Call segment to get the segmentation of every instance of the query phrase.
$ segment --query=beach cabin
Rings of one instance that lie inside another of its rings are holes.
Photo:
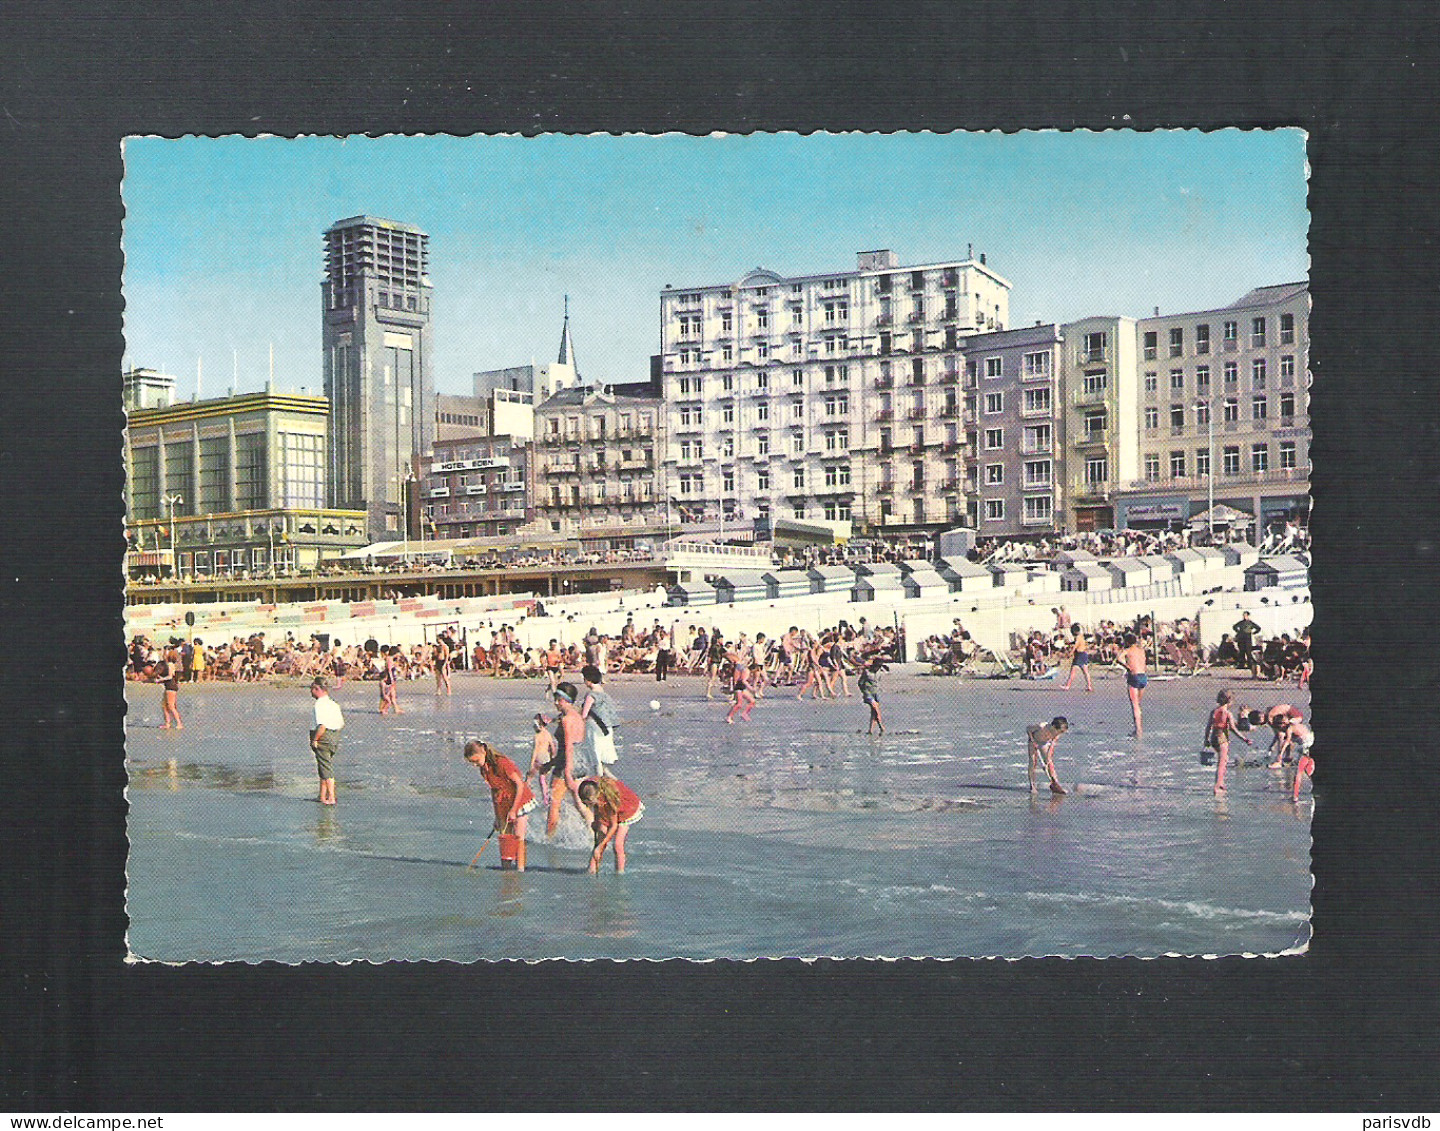
[[[1153,576],[1151,567],[1135,557],[1119,557],[1099,563],[1110,573],[1113,588],[1136,588],[1151,584]]]
[[[1186,571],[1193,569],[1204,578],[1213,578],[1218,580],[1221,571],[1225,569],[1227,564],[1223,552],[1213,547],[1196,547],[1190,551],[1200,559],[1193,567],[1187,566]]]
[[[833,594],[844,591],[847,596],[855,581],[855,571],[847,566],[819,566],[808,569],[811,594]]]
[[[1176,563],[1166,556],[1157,554],[1139,555],[1136,560],[1150,567],[1152,583],[1156,584],[1169,582],[1175,579],[1179,571]]]
[[[1094,561],[1088,562],[1082,561],[1060,571],[1061,591],[1070,591],[1097,592],[1113,588],[1113,578],[1111,572]]]
[[[1244,588],[1246,592],[1275,588],[1285,590],[1305,588],[1309,582],[1307,566],[1304,562],[1290,555],[1281,555],[1274,557],[1261,559],[1244,570]]]
[[[1260,561],[1259,550],[1253,544],[1242,542],[1225,544],[1221,549],[1227,566],[1237,566],[1243,569],[1247,569]]]
[[[1030,572],[1024,565],[1008,562],[989,563],[986,567],[992,578],[993,587],[1011,591],[1024,586],[1029,580]]]
[[[715,593],[715,604],[731,604],[742,601],[763,600],[768,596],[768,591],[761,572],[757,571],[740,571],[736,570],[714,575],[711,580]]]
[[[761,579],[766,588],[765,598],[772,600],[810,595],[812,591],[810,579],[807,571],[803,569],[779,569],[762,573]]]
[[[1196,549],[1183,548],[1163,555],[1165,559],[1173,564],[1176,573],[1189,573],[1196,572],[1202,568],[1205,560]]]
[[[938,558],[934,565],[936,572],[948,582],[952,593],[972,593],[988,591],[994,588],[995,584],[991,570],[977,563],[964,558]]]
[[[916,568],[902,574],[901,581],[906,598],[947,598],[950,593],[949,583],[936,571],[926,564],[921,568]]]
[[[850,598],[854,602],[868,602],[887,597],[894,599],[903,598],[905,591],[900,579],[899,572],[897,568],[893,573],[884,573],[855,576]]]
[[[678,582],[667,589],[667,605],[672,606],[701,606],[714,604],[716,591],[713,586],[702,581]]]
[[[1082,549],[1071,549],[1061,551],[1053,556],[1049,565],[1050,569],[1057,572],[1063,572],[1079,564],[1098,564],[1098,560],[1095,554]]]

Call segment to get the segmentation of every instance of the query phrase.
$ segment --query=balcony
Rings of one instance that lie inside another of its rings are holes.
[[[895,385],[893,377],[882,376],[876,380],[875,387],[878,389],[893,389]]]
[[[893,320],[891,315],[888,313],[881,313],[876,317],[875,324],[878,326],[888,326],[892,325]]]
[[[893,494],[895,489],[895,484],[893,480],[882,480],[877,486],[878,493],[883,494]]]
[[[919,325],[925,321],[925,314],[923,310],[918,310],[910,313],[907,317],[907,323],[911,325]]]
[[[920,421],[926,419],[927,414],[924,407],[913,407],[908,411],[907,418],[912,421]]]
[[[1083,388],[1076,390],[1073,396],[1072,403],[1077,406],[1105,404],[1108,394],[1108,387],[1103,386],[1089,389]]]
[[[926,444],[922,441],[917,441],[908,446],[908,451],[913,455],[922,455],[926,449]]]
[[[924,480],[913,480],[907,484],[907,492],[914,494],[923,494],[926,490],[926,485]]]
[[[958,385],[960,378],[960,372],[957,370],[945,370],[940,375],[939,380],[942,385]]]
[[[1093,365],[1106,363],[1108,359],[1108,350],[1103,348],[1096,350],[1079,350],[1076,355],[1076,363],[1080,365]]]
[[[1090,449],[1107,446],[1109,438],[1108,429],[1091,429],[1080,433],[1073,440],[1073,446],[1077,449]]]
[[[949,454],[959,452],[961,445],[958,440],[947,440],[940,445],[940,452]]]
[[[1052,415],[1053,410],[1051,404],[1047,404],[1036,406],[1027,405],[1022,402],[1020,410],[1020,416],[1025,419],[1048,418]]]
[[[959,414],[959,410],[958,406],[952,403],[947,403],[940,408],[936,414],[937,418],[944,419],[952,419],[957,418]]]
[[[1053,510],[1051,514],[1041,515],[1022,514],[1021,521],[1022,526],[1048,526],[1052,524],[1054,520]]]
[[[880,421],[888,421],[893,420],[894,416],[893,410],[889,408],[881,408],[876,415],[876,419]]]
[[[938,486],[941,493],[954,493],[961,490],[961,481],[958,479],[946,479],[941,481]]]
[[[1053,451],[1053,443],[1048,441],[1032,441],[1030,442],[1022,442],[1020,449],[1022,455],[1033,455],[1048,454]]]
[[[1215,485],[1223,487],[1236,486],[1303,485],[1309,482],[1309,473],[1307,469],[1295,468],[1282,468],[1259,472],[1244,470],[1229,474],[1223,473],[1215,477]],[[1121,486],[1126,490],[1154,490],[1158,489],[1201,492],[1209,488],[1211,477],[1204,475],[1182,477],[1128,480]]]
[[[1023,370],[1021,374],[1021,382],[1030,382],[1049,381],[1052,375],[1052,371],[1047,368],[1033,371],[1027,370]]]
[[[975,409],[968,408],[963,411],[961,418],[964,425],[968,428],[974,428],[977,424],[977,414]]]

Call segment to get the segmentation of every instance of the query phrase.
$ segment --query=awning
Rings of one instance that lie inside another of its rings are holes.
[[[1208,527],[1211,523],[1211,515],[1214,515],[1214,524],[1218,526],[1234,525],[1243,526],[1253,524],[1254,518],[1250,513],[1222,504],[1217,504],[1212,510],[1207,510],[1190,518],[1189,525],[1193,528]]]

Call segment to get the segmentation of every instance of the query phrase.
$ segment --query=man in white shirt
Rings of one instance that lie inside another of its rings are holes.
[[[340,736],[344,726],[343,715],[338,705],[328,694],[328,682],[324,676],[312,680],[311,692],[314,703],[314,726],[310,733],[310,746],[315,755],[319,785],[319,804],[336,805],[333,760],[338,751]]]

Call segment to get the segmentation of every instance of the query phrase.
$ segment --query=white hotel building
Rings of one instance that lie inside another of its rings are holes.
[[[961,523],[975,510],[964,489],[968,444],[961,386],[966,372],[966,338],[1008,328],[1010,283],[986,266],[985,257],[901,267],[890,250],[860,252],[855,271],[787,278],[759,267],[734,282],[661,291],[661,373],[668,434],[662,457],[669,494],[682,507],[744,522],[763,516],[854,521],[858,528],[898,533]]]

